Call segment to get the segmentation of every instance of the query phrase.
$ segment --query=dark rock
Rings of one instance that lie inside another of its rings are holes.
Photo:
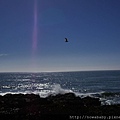
[[[44,119],[46,120],[47,118],[52,119],[50,118],[54,116],[57,118],[58,115],[60,119],[60,115],[62,120],[62,116],[66,116],[63,118],[69,118],[70,115],[78,115],[82,116],[87,115],[96,115],[100,116],[104,115],[109,116],[114,115],[119,116],[120,114],[120,105],[112,105],[106,106],[108,105],[101,106],[100,100],[98,98],[94,98],[88,97],[82,98],[75,96],[76,95],[72,93],[69,93],[65,94],[59,94],[55,96],[49,96],[46,98],[40,98],[39,95],[31,94],[25,94],[27,95],[19,94],[11,95],[13,94],[7,94],[3,96],[0,96],[0,116],[1,120],[7,118],[5,117],[9,117],[9,120],[14,120],[12,119],[19,120],[35,120]]]
[[[86,97],[82,99],[84,104],[84,105],[89,106],[100,106],[101,104],[100,100],[99,99],[99,98]]]

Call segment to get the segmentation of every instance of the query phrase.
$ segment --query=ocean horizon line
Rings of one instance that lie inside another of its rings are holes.
[[[120,71],[120,68],[119,70],[115,69],[108,70],[110,69],[106,70],[108,69],[104,70],[100,69],[102,70],[70,70],[66,71],[68,70],[64,71],[65,70],[61,71],[0,71],[0,73],[53,73],[51,72],[55,73],[58,72],[56,73],[63,72],[98,72],[102,71],[100,72],[107,71]]]

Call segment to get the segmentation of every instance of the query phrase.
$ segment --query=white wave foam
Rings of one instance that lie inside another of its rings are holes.
[[[52,89],[42,89],[44,88],[40,89],[41,88],[38,89],[37,87],[37,90],[32,90],[22,91],[12,92],[8,92],[0,93],[0,95],[4,96],[6,94],[36,94],[40,96],[41,97],[46,97],[50,95],[64,94],[66,93],[73,92],[72,90],[64,89],[59,85],[61,84],[54,84],[53,86],[52,84],[50,88]],[[40,84],[39,87],[41,86]]]
[[[53,85],[53,90],[52,88],[51,94],[55,95],[58,94],[63,94],[71,92],[74,92],[72,90],[64,89],[59,85],[61,84],[57,84]]]
[[[104,93],[104,91],[98,92],[89,92],[89,93],[87,92],[83,93],[85,92],[81,93],[83,92],[75,92],[69,89],[64,89],[59,85],[61,84],[56,84],[52,85],[48,84],[34,84],[34,87],[37,89],[29,89],[25,90],[21,89],[21,91],[17,91],[19,87],[19,86],[18,87],[18,88],[14,90],[16,91],[4,92],[0,92],[0,95],[5,96],[3,95],[10,94],[34,94],[38,95],[43,98],[50,96],[48,95],[53,95],[53,96],[58,94],[73,93],[77,96],[81,97],[82,98],[89,96],[89,97],[93,97],[100,98],[101,104],[102,105],[109,105],[116,104],[120,104],[120,96],[109,97],[105,97],[105,98],[100,95],[103,93]],[[27,86],[20,86],[20,87],[24,87],[23,88]],[[31,85],[30,87],[32,88]]]
[[[89,96],[90,97],[100,97],[100,93],[101,94],[104,92],[102,91],[100,92],[93,92],[83,93],[79,93],[77,92],[75,93],[77,97],[78,96],[82,98]]]

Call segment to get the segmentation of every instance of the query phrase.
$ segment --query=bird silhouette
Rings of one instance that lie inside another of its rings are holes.
[[[65,38],[65,42],[68,42],[68,40],[69,39]]]

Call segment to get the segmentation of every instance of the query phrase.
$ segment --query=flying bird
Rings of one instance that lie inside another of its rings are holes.
[[[68,42],[68,40],[69,39],[65,38],[65,42]]]

